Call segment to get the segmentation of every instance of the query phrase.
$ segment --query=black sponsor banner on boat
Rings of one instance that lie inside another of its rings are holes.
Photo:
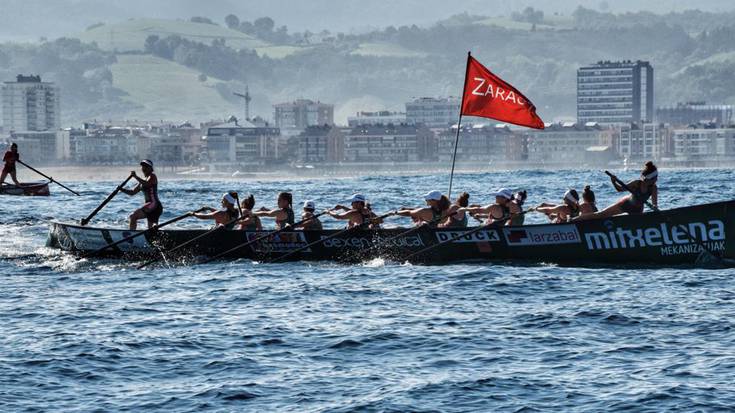
[[[513,228],[504,228],[503,230],[506,241],[509,246],[534,246],[549,245],[572,244],[577,244],[581,242],[581,237],[575,225],[567,224],[559,224],[557,225],[535,226]]]
[[[254,251],[263,253],[270,252],[289,252],[296,249],[304,247],[308,244],[304,232],[282,232],[266,237],[259,241],[251,244],[251,247]],[[251,241],[265,235],[261,232],[247,232],[247,240]],[[311,252],[311,247],[303,250],[305,252]]]
[[[457,237],[452,243],[466,243],[489,242],[500,242],[500,237],[497,230],[491,229],[487,229],[468,234],[469,235],[462,235],[472,231],[470,230],[440,230],[435,233],[438,242],[445,242]]]

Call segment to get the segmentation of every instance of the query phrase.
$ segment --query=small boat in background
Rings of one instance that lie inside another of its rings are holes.
[[[34,196],[50,196],[49,186],[49,182],[45,182],[41,182],[21,183],[20,185],[8,184],[0,185],[0,195]]]

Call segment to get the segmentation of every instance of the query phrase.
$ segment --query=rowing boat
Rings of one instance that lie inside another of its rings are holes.
[[[34,196],[50,196],[49,186],[49,182],[41,181],[43,182],[20,183],[19,185],[7,184],[0,185],[0,195]]]
[[[435,229],[424,227],[403,237],[391,238],[402,233],[406,228],[348,231],[342,235],[331,238],[338,230],[306,231],[284,231],[228,254],[227,258],[241,258],[263,261],[277,259],[320,239],[324,241],[287,257],[287,261],[304,260],[324,260],[346,262],[364,261],[379,257],[401,261],[409,257],[411,262],[437,264],[465,261],[519,261],[561,263],[604,263],[616,265],[674,265],[694,263],[704,248],[726,258],[735,258],[735,201],[726,201],[630,216],[626,215],[597,220],[577,221],[571,223],[492,227],[469,233],[474,229]],[[90,253],[134,233],[129,230],[87,227],[71,223],[51,222],[47,245],[77,254]],[[206,229],[161,229],[108,249],[103,255],[130,259],[146,259],[204,233]],[[267,232],[217,231],[179,251],[175,257],[165,257],[169,260],[191,261],[194,256],[213,256],[262,235]],[[427,247],[453,238],[457,239],[421,254],[410,255]],[[689,238],[687,232],[698,239]]]

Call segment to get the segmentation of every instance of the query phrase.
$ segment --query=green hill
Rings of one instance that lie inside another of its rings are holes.
[[[241,108],[225,100],[215,88],[219,80],[210,78],[205,81],[200,81],[198,72],[167,60],[148,55],[119,55],[117,63],[110,66],[113,76],[113,86],[128,94],[123,99],[144,107],[125,114],[128,119],[155,120],[159,118],[169,120],[186,120],[197,121],[240,113]]]
[[[227,45],[237,49],[249,49],[264,48],[270,46],[268,43],[243,33],[220,26],[209,24],[175,20],[153,19],[132,19],[119,23],[94,26],[84,32],[68,37],[74,37],[88,43],[95,42],[103,50],[123,52],[130,51],[143,51],[146,38],[151,35],[162,37],[177,35],[190,40],[209,44],[216,39],[225,39]]]

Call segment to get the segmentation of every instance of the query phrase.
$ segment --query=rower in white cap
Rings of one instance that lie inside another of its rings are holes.
[[[495,203],[482,207],[475,207],[459,208],[459,212],[465,212],[471,214],[487,214],[487,219],[486,224],[510,225],[510,219],[521,212],[519,206],[511,201],[513,197],[513,192],[509,189],[505,188],[501,188],[494,193],[495,199]]]
[[[439,191],[435,190],[424,195],[424,199],[428,207],[414,208],[403,208],[396,213],[400,216],[411,217],[417,225],[422,225],[425,223],[432,227],[436,227],[448,217],[448,212],[451,204],[449,199]]]
[[[349,208],[338,204],[331,210],[327,212],[333,218],[341,220],[348,220],[348,228],[356,227],[371,220],[373,216],[372,212],[366,207],[366,199],[364,195],[357,193],[352,196],[350,200],[351,207]],[[334,212],[337,210],[343,210],[346,212],[340,213]],[[368,228],[372,227],[373,223],[371,223]]]
[[[216,226],[222,226],[226,229],[230,230],[235,228],[236,220],[239,216],[238,206],[239,205],[237,192],[231,191],[226,193],[222,197],[221,204],[224,209],[217,210],[213,208],[207,208],[212,212],[206,213],[196,213],[192,215],[196,218],[206,220],[214,220]]]
[[[580,215],[579,198],[579,193],[574,189],[568,189],[565,193],[562,199],[562,204],[557,205],[544,203],[535,208],[536,211],[546,214],[552,222],[557,223],[566,222]]]
[[[314,201],[309,200],[305,201],[303,206],[302,221],[303,223],[294,228],[308,230],[322,230],[323,228],[322,224],[319,218],[314,218],[316,207]]]

